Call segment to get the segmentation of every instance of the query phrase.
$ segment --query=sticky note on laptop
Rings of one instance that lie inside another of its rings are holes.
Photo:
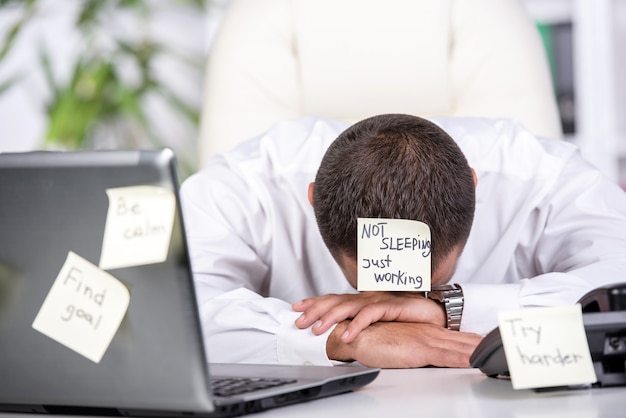
[[[167,257],[174,221],[176,206],[175,194],[170,190],[161,187],[149,186],[130,186],[132,187],[113,188],[107,190],[109,204],[104,234],[101,256],[99,266],[105,270],[164,262]]]
[[[585,331],[580,303],[572,306],[530,308],[516,311],[500,312],[498,320],[501,337],[512,383],[514,389],[543,388],[591,384],[597,381]]]
[[[431,284],[431,237],[429,225],[419,221],[402,219],[364,218],[357,218],[357,252],[358,270],[357,287],[359,291],[429,291]]]
[[[32,324],[33,328],[94,362],[99,363],[110,344],[126,313],[130,302],[130,294],[126,286],[114,277],[73,252],[69,252],[63,265]]]

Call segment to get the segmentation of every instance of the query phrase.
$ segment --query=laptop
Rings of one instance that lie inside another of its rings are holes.
[[[352,391],[373,381],[380,370],[354,365],[329,367],[231,364],[209,364],[211,347],[204,348],[178,197],[178,180],[174,153],[168,148],[160,150],[73,151],[69,152],[46,151],[0,154],[0,411],[64,414],[141,416],[235,416]],[[237,393],[232,378],[252,383],[256,391]],[[212,381],[222,380],[219,389]]]

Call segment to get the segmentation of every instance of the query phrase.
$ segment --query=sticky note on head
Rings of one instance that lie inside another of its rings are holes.
[[[431,235],[429,225],[419,221],[402,219],[358,218],[357,223],[357,254],[358,270],[357,287],[359,291],[429,291],[431,284]]]
[[[116,278],[74,253],[69,252],[65,262],[43,303],[32,325],[33,328],[96,363],[100,361],[118,329],[129,305],[130,297],[128,289]]]
[[[174,221],[176,205],[174,192],[164,188],[151,186],[133,186],[131,187],[113,188],[107,190],[109,205],[105,227],[102,250],[99,266],[103,269],[110,269],[164,262],[167,257]]]

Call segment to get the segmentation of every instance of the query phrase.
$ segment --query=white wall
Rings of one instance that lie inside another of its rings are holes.
[[[575,30],[575,53],[579,57],[575,69],[579,122],[582,132],[578,139],[588,158],[610,175],[625,180],[626,173],[615,173],[626,168],[618,163],[626,153],[626,81],[621,76],[626,70],[626,54],[620,52],[626,40],[626,0],[523,0],[531,14],[538,20],[572,20],[579,30]],[[68,77],[72,58],[81,42],[80,36],[72,27],[80,0],[40,0],[42,11],[34,24],[30,25],[6,60],[0,64],[0,83],[15,72],[21,77],[17,86],[0,95],[0,152],[32,150],[39,148],[46,129],[45,107],[50,95],[38,64],[38,47],[44,44],[54,56],[53,70],[61,78]],[[199,107],[202,103],[203,64],[206,59],[214,33],[228,0],[212,0],[207,14],[198,13],[176,1],[153,0],[155,15],[148,28],[138,28],[133,21],[121,13],[111,18],[109,30],[116,33],[125,33],[132,36],[140,30],[147,29],[155,37],[196,62],[190,66],[171,60],[163,60],[154,68],[160,79],[190,102]],[[197,129],[174,115],[161,100],[149,99],[145,103],[155,127],[184,159],[195,160]],[[0,39],[4,39],[8,30],[20,13],[16,8],[6,6],[0,9]],[[603,25],[601,12],[611,20]],[[602,61],[602,54],[610,59]],[[593,61],[589,67],[590,56]]]
[[[572,23],[573,41],[573,59],[574,91],[576,99],[576,132],[571,140],[579,145],[584,156],[614,180],[626,186],[626,166],[623,159],[626,154],[626,83],[621,75],[626,71],[626,57],[623,46],[626,41],[626,0],[524,0],[530,14],[540,21],[568,21]]]

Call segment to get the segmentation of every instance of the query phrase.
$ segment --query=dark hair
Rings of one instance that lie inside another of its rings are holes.
[[[316,176],[313,194],[313,207],[320,232],[326,245],[335,258],[339,255],[356,257],[357,239],[357,218],[383,218],[419,220],[429,225],[431,232],[432,270],[436,269],[444,258],[456,247],[465,244],[473,221],[475,202],[474,180],[465,156],[452,138],[434,123],[415,116],[399,114],[387,114],[368,118],[351,126],[339,135],[326,152]]]

